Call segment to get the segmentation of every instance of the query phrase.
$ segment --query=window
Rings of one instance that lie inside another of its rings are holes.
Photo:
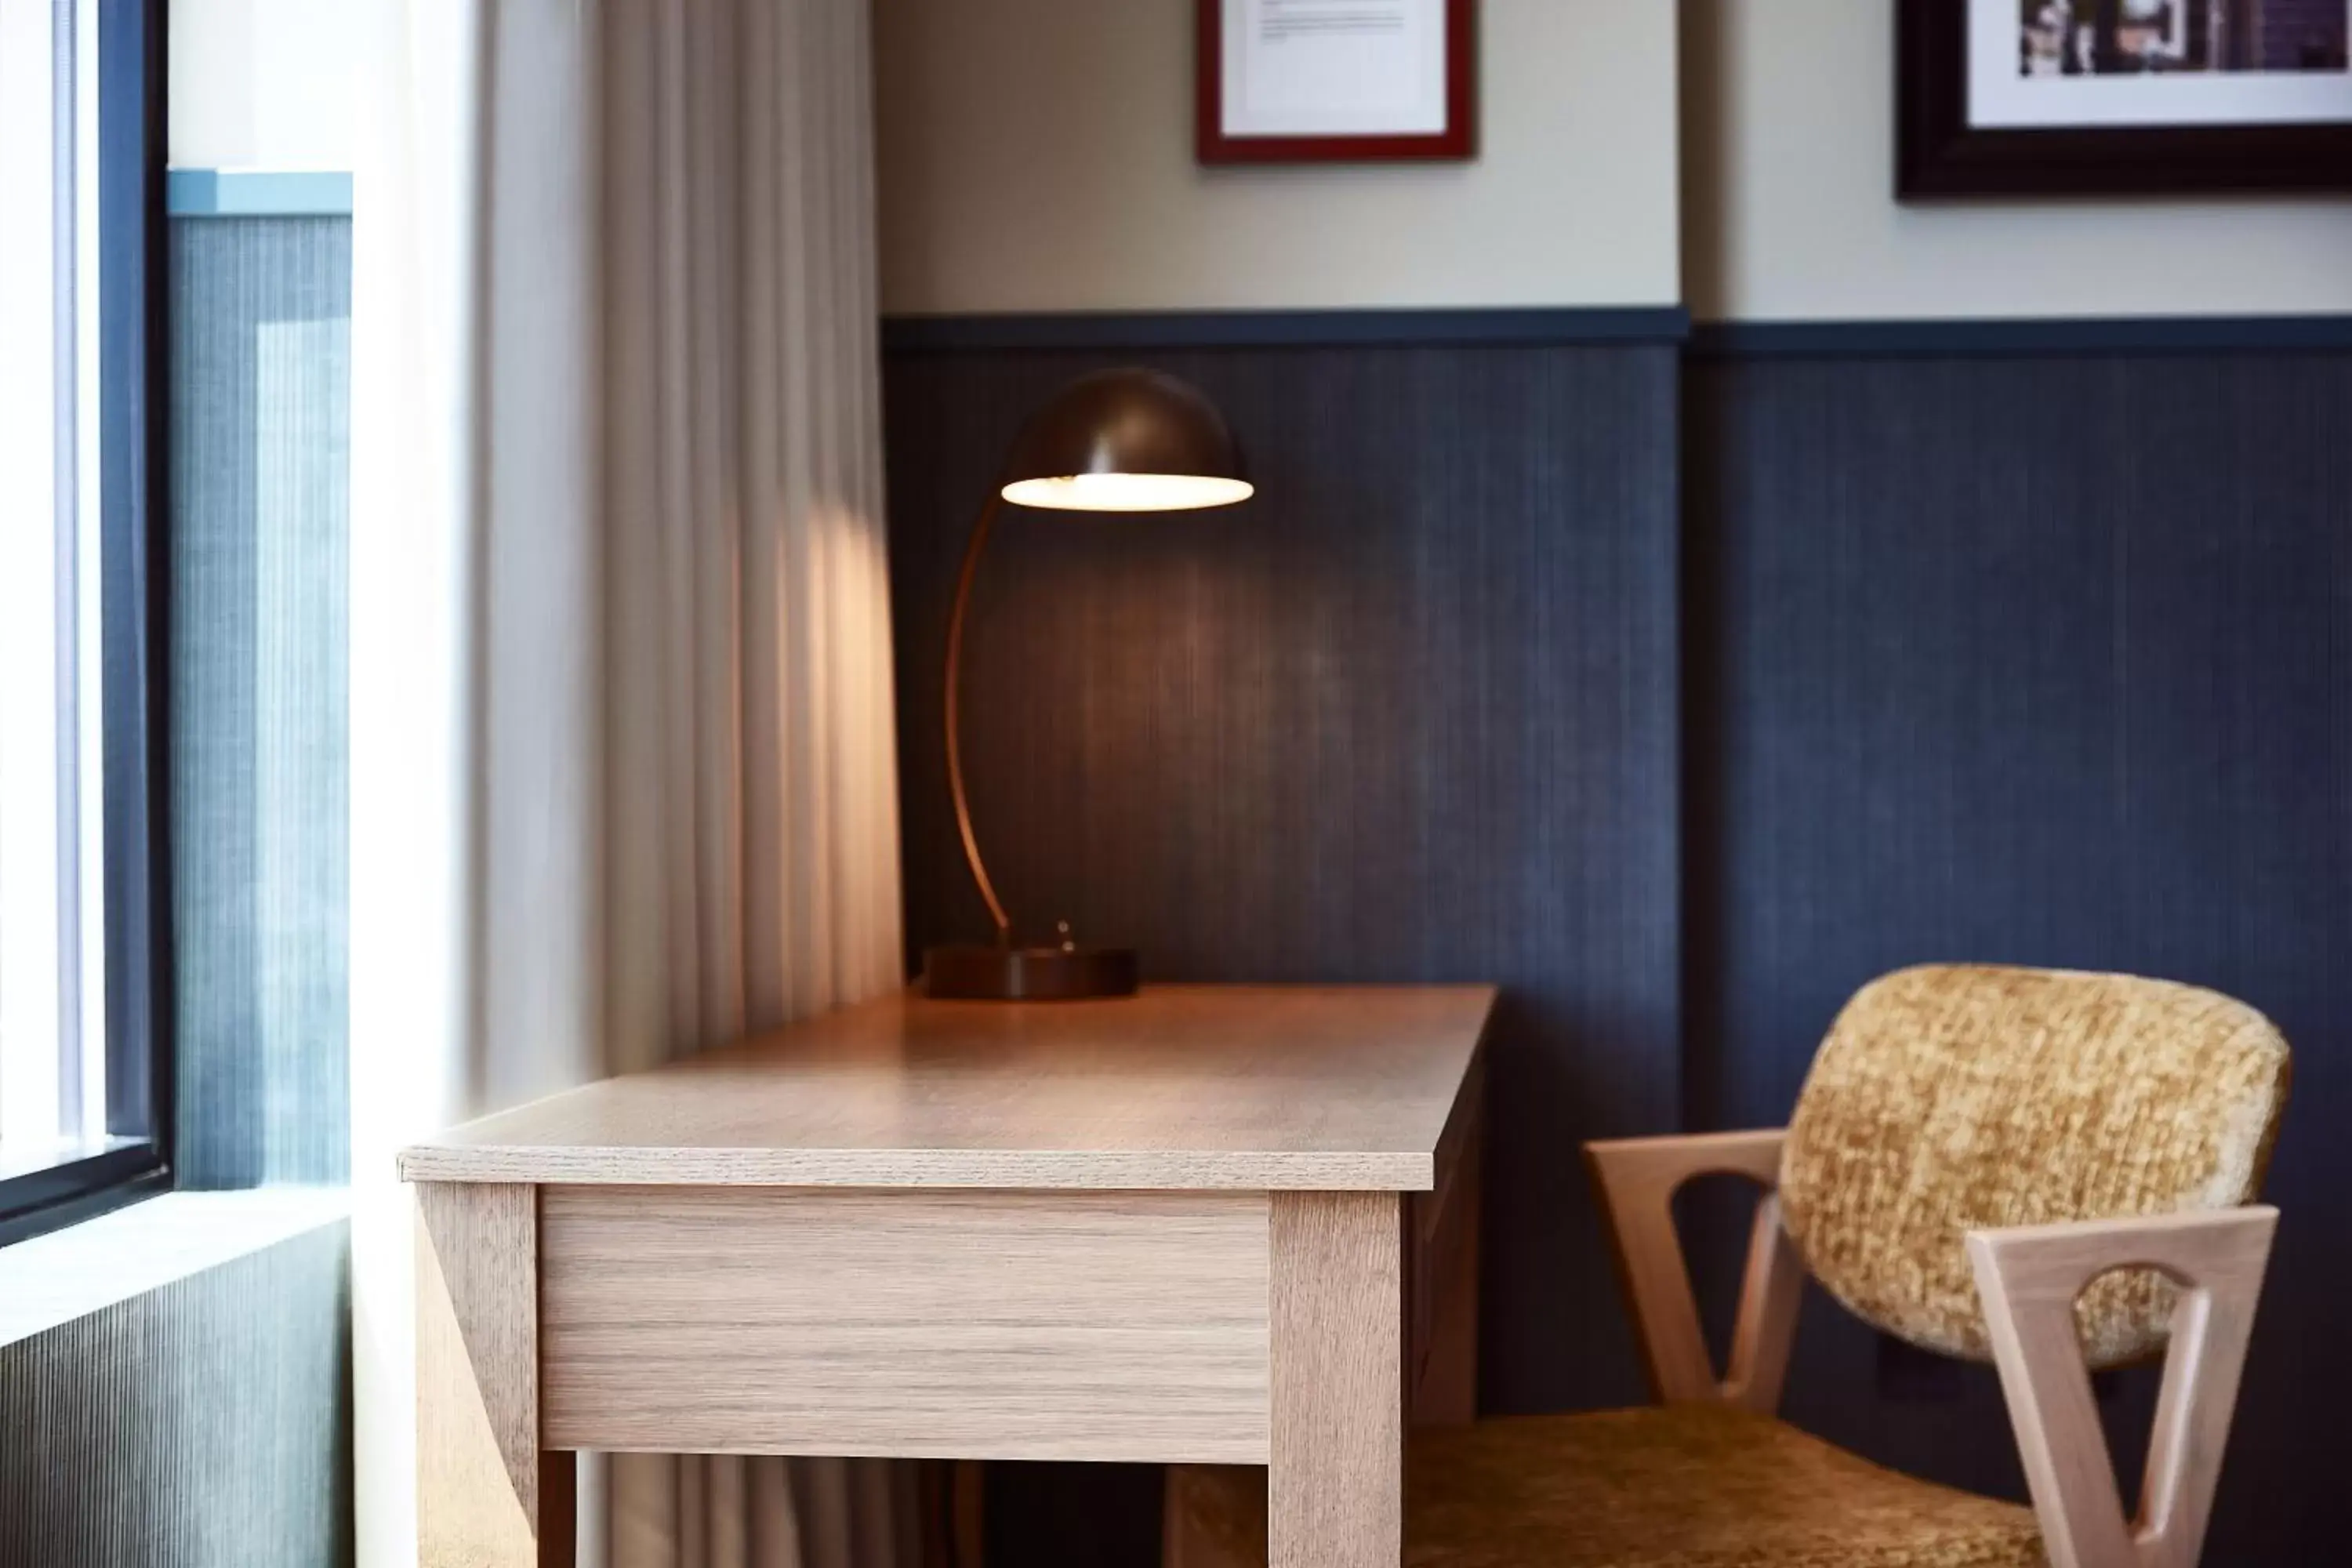
[[[17,1238],[161,1184],[168,1176],[169,1072],[162,899],[159,633],[163,598],[160,519],[151,509],[163,450],[156,438],[162,175],[157,0],[0,0],[0,1243]]]

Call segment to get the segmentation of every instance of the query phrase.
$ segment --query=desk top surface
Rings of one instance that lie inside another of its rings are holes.
[[[1119,1001],[1024,1004],[941,1002],[895,994],[643,1072],[604,1080],[464,1125],[402,1152],[401,1173],[412,1182],[1072,1188],[1428,1190],[1495,998],[1491,986],[1161,986]]]

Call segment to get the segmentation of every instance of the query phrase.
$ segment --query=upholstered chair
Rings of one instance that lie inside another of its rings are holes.
[[[2287,1045],[2259,1012],[2211,991],[2133,976],[1936,965],[1900,971],[1867,985],[1847,1004],[1820,1047],[1786,1130],[1629,1140],[1587,1146],[1658,1405],[1627,1411],[1496,1419],[1412,1433],[1405,1464],[1407,1568],[2190,1568],[2200,1555],[2277,1211],[2253,1205],[2288,1092]],[[1774,1418],[1807,1274],[1864,1321],[1917,1347],[1997,1365],[2032,1500],[2031,1509],[1964,1493],[1875,1467]],[[1727,1172],[1765,1187],[1754,1222],[1727,1371],[1711,1365],[1669,1203],[1689,1179]],[[1266,1561],[1263,1468],[1171,1471],[1165,1568],[1260,1568]],[[2089,1381],[2090,1370],[2167,1355],[2137,1519],[2124,1515]]]

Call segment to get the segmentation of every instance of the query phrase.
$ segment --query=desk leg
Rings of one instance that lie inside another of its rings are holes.
[[[419,1559],[423,1568],[570,1568],[573,1562],[573,1455],[540,1449],[536,1188],[527,1185],[425,1183],[417,1185],[417,1434]]]
[[[1398,1568],[1402,1531],[1402,1202],[1394,1193],[1276,1193],[1271,1194],[1269,1568]]]

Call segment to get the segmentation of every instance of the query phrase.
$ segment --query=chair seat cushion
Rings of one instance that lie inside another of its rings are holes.
[[[2031,1510],[1928,1483],[1874,1465],[1779,1421],[1725,1406],[1694,1405],[1495,1420],[1412,1432],[1407,1457],[1406,1568],[2046,1568]],[[1198,1470],[1171,1489],[1171,1538],[1197,1541],[1202,1549],[1173,1563],[1264,1563],[1264,1469]]]
[[[2044,1568],[2038,1531],[2030,1510],[1935,1485],[1880,1468],[1777,1420],[1726,1406],[1685,1405],[1576,1415],[1499,1419],[1414,1434],[1408,1461],[1407,1563],[1412,1568]]]

